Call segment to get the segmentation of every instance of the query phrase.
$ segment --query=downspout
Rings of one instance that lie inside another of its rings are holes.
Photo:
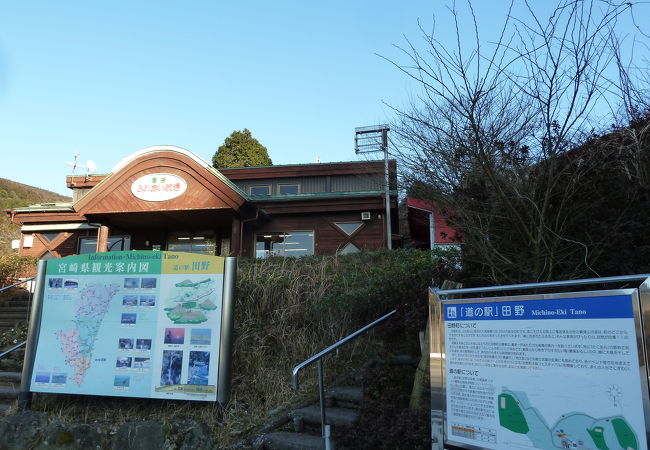
[[[429,224],[430,246],[430,250],[433,250],[435,246],[435,219],[433,211],[429,214]]]
[[[242,254],[244,237],[243,232],[244,224],[252,221],[256,221],[259,217],[259,208],[256,208],[254,217],[247,219],[240,220],[240,232],[239,249],[238,253],[241,257]]]

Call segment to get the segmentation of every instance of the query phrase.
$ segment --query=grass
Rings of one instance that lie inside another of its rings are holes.
[[[49,412],[52,419],[70,422],[97,424],[110,433],[126,422],[134,420],[156,420],[168,425],[179,420],[189,419],[205,423],[212,432],[217,447],[231,447],[272,418],[268,411],[278,412],[316,394],[315,369],[307,369],[301,376],[301,388],[298,393],[291,388],[291,369],[298,363],[394,308],[399,308],[399,314],[385,325],[348,345],[325,361],[326,383],[339,378],[351,367],[359,367],[383,350],[383,341],[392,341],[419,354],[418,331],[423,329],[427,314],[427,286],[451,276],[453,263],[448,262],[448,255],[436,255],[414,250],[396,250],[340,256],[325,256],[294,259],[240,260],[238,269],[231,401],[226,405],[208,403],[62,395],[39,395],[33,405],[33,409]]]

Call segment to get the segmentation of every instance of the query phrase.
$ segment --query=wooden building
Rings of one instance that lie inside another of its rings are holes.
[[[188,151],[174,146],[156,146],[139,151],[122,160],[108,175],[67,176],[67,185],[72,191],[73,202],[69,203],[43,204],[6,210],[12,222],[21,225],[20,254],[46,258],[62,257],[82,253],[123,250],[163,250],[252,257],[345,253],[386,247],[384,161],[304,164],[215,170],[210,164]],[[392,230],[397,230],[396,176],[395,162],[390,162]]]

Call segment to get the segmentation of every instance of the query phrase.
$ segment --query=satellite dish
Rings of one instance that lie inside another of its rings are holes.
[[[97,167],[93,160],[88,160],[86,164],[86,166],[88,170],[88,172],[93,173],[94,173],[97,171]]]

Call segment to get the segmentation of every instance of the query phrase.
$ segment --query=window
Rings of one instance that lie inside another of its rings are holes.
[[[349,254],[356,253],[360,252],[360,249],[353,244],[352,243],[348,243],[341,249],[336,253],[341,254]]]
[[[60,233],[57,231],[53,232],[40,232],[39,234],[47,240],[45,241],[51,242],[55,240],[59,235]]]
[[[272,232],[256,235],[256,258],[265,258],[271,256],[299,257],[314,254],[314,235],[313,231],[290,231],[286,232]]]
[[[213,233],[197,233],[193,234],[189,233],[180,233],[169,236],[167,242],[167,250],[170,251],[183,252],[208,255],[215,255],[216,243]]]
[[[271,192],[270,185],[255,185],[250,187],[250,194],[253,195],[270,195]]]
[[[45,254],[40,257],[40,260],[44,260],[48,261],[52,259],[56,259],[56,256],[52,253],[49,251],[48,250]]]
[[[117,251],[130,250],[130,236],[110,236],[108,239],[108,246],[107,244],[108,251]],[[80,239],[79,244],[79,254],[95,253],[97,245],[97,237],[85,237]]]
[[[349,236],[351,235],[359,229],[363,224],[363,222],[359,221],[355,222],[335,222],[335,226],[336,225],[341,229]]]
[[[300,192],[299,185],[297,184],[281,184],[279,185],[278,186],[278,193],[282,195],[286,195],[299,194]]]

